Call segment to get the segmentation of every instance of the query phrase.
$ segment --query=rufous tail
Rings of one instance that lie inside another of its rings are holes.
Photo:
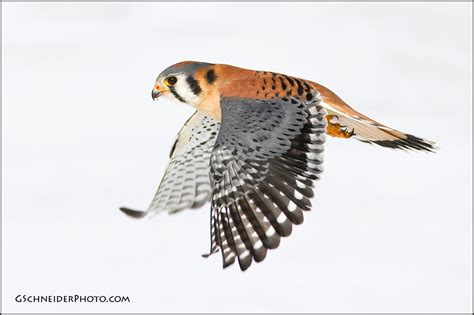
[[[334,137],[345,138],[354,138],[361,141],[395,149],[413,150],[433,152],[437,149],[434,142],[406,133],[399,131],[384,125],[358,112],[348,105],[334,93],[325,87],[313,82],[310,82],[320,93],[323,103],[322,105],[326,108],[328,114],[326,118],[328,122],[327,129],[327,134]]]

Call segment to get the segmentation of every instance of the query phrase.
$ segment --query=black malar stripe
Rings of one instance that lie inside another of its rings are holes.
[[[186,103],[186,101],[178,94],[174,88],[175,87],[171,87],[170,85],[170,92],[180,101],[184,103]]]

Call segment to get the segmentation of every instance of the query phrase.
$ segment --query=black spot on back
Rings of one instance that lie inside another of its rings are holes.
[[[308,94],[311,90],[311,87],[305,82],[303,80],[303,84],[305,88],[305,90]]]
[[[302,96],[303,92],[303,86],[302,86],[300,81],[298,80],[296,80],[296,81],[298,87],[297,92],[299,96]]]
[[[284,77],[287,79],[291,86],[294,86],[294,80],[287,76]]]

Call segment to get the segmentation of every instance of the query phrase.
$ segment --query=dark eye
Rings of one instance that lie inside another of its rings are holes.
[[[169,85],[173,85],[177,83],[177,78],[175,76],[171,76],[166,79],[166,83]]]

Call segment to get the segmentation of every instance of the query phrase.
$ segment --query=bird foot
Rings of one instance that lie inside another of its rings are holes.
[[[341,138],[349,138],[353,136],[354,134],[354,130],[353,128],[350,132],[347,128],[347,126],[343,126],[340,124],[336,122],[332,122],[334,118],[335,119],[339,120],[339,117],[336,115],[326,115],[326,119],[328,123],[327,127],[326,128],[326,133],[331,136]]]

